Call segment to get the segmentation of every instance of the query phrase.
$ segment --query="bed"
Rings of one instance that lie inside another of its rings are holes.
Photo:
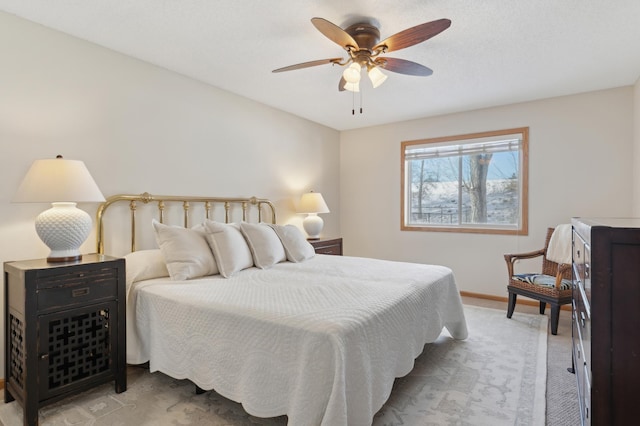
[[[408,374],[425,344],[435,341],[445,327],[455,339],[467,338],[467,329],[459,293],[451,270],[442,266],[417,264],[344,256],[316,255],[299,230],[291,225],[277,225],[273,203],[263,199],[156,196],[148,195],[119,195],[108,199],[98,210],[98,251],[104,254],[106,239],[119,240],[105,230],[107,208],[122,202],[128,203],[131,241],[127,258],[127,362],[134,365],[149,362],[150,372],[158,371],[178,379],[189,379],[203,390],[213,389],[223,396],[241,403],[248,413],[260,417],[288,416],[288,425],[368,425],[390,395],[395,378]],[[159,248],[138,248],[139,234],[153,229]],[[178,203],[181,218],[179,227],[166,224],[170,203]],[[155,218],[141,218],[140,208],[149,205],[156,206]],[[203,217],[196,219],[195,205],[202,205]],[[110,221],[117,229],[124,229],[117,220]],[[213,258],[214,266],[206,253],[207,248]]]

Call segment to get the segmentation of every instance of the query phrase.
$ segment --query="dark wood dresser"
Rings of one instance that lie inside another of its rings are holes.
[[[4,263],[5,301],[5,402],[16,400],[23,406],[25,425],[38,425],[38,409],[45,405],[111,380],[115,380],[115,391],[119,393],[126,390],[126,357],[125,260],[99,255],[84,255],[80,262],[49,263],[44,259]]]
[[[608,426],[637,424],[640,389],[640,219],[610,218],[600,219],[574,218],[572,222],[573,228],[573,360],[577,383],[582,424]]]
[[[342,238],[323,238],[319,239],[310,239],[308,240],[314,248],[317,254],[340,255],[340,257],[343,253],[342,242]]]

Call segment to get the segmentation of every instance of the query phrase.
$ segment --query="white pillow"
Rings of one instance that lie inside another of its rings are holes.
[[[162,277],[168,277],[169,273],[163,256],[160,249],[153,249],[149,250],[141,250],[130,253],[124,256],[126,264],[126,279],[127,289],[132,284],[139,281]]]
[[[315,250],[311,244],[306,239],[300,230],[293,225],[269,225],[275,232],[281,241],[285,251],[287,260],[294,262],[302,262],[315,256]]]
[[[251,252],[255,266],[264,269],[269,268],[275,264],[286,260],[286,254],[283,246],[279,238],[273,229],[269,225],[261,223],[255,224],[242,222],[239,227],[247,242]]]
[[[207,230],[206,239],[213,252],[220,274],[227,278],[239,271],[253,266],[253,259],[250,249],[237,224],[227,224],[208,220],[204,223]]]
[[[208,245],[203,231],[175,226],[170,226],[162,224],[154,219],[152,222],[156,235],[156,239],[164,258],[170,276],[172,280],[183,280],[217,274],[218,269],[211,250]]]

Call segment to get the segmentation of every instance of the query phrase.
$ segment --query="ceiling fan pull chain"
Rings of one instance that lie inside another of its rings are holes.
[[[352,115],[355,115],[355,92],[352,92]]]
[[[363,111],[362,104],[362,99],[363,95],[362,94],[362,90],[360,93],[360,113],[361,115]]]

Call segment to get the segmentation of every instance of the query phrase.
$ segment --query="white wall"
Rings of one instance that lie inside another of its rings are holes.
[[[346,254],[395,260],[448,265],[454,270],[460,290],[506,297],[506,268],[503,254],[522,252],[542,248],[547,227],[569,222],[573,216],[627,216],[631,214],[633,125],[632,121],[633,87],[621,88],[404,122],[341,133],[341,226]],[[432,232],[400,231],[400,141],[511,128],[523,126],[530,127],[529,168],[529,236],[507,236]]]
[[[2,178],[0,189],[0,261],[46,257],[48,250],[35,234],[33,219],[49,206],[42,204],[11,204],[10,200],[33,160],[64,154],[66,158],[83,160],[105,196],[121,193],[143,193],[222,196],[257,196],[275,201],[279,223],[301,224],[301,217],[293,212],[294,200],[309,189],[322,192],[333,213],[324,215],[326,235],[339,235],[339,136],[338,132],[148,64],[0,12],[0,171]],[[95,252],[95,234],[81,248],[84,253]],[[84,209],[94,216],[98,205],[83,205]]]

